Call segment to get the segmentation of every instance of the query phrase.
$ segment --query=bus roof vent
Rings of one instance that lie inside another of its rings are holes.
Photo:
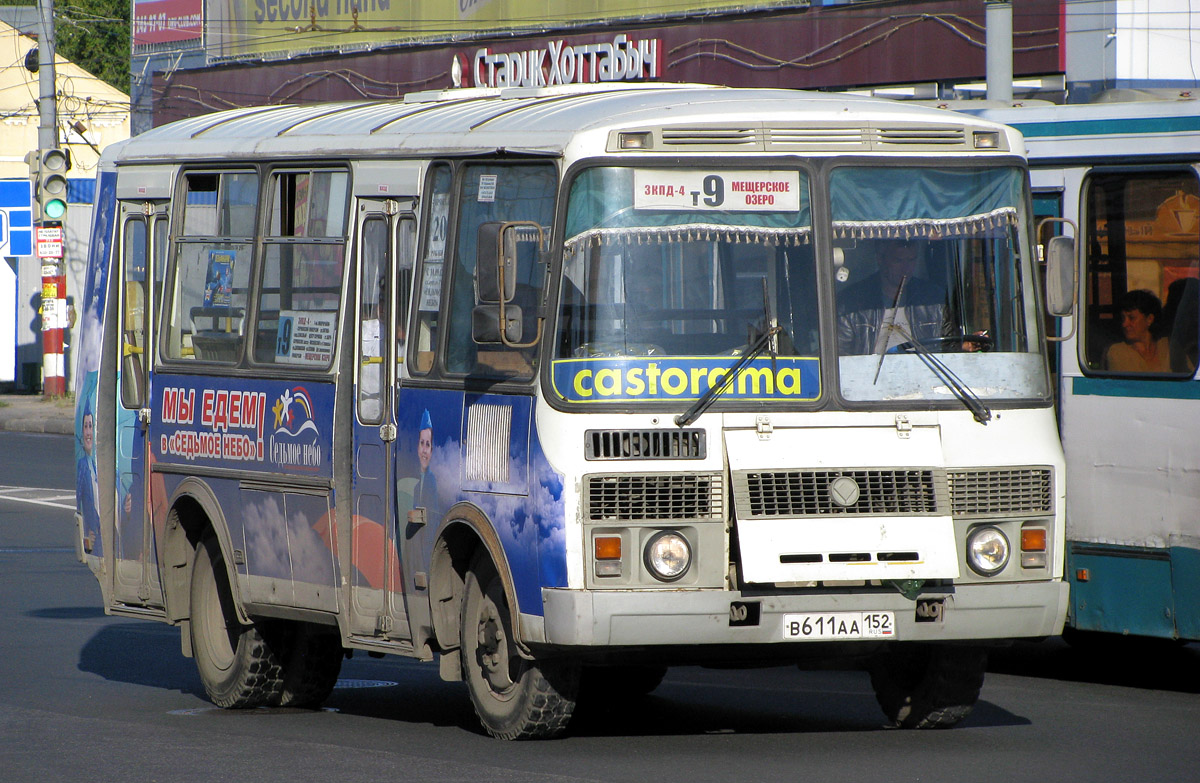
[[[661,129],[661,141],[664,146],[715,146],[719,147],[742,146],[760,146],[761,142],[758,129],[750,127],[719,128],[715,127],[694,128],[676,127]]]
[[[862,129],[857,127],[830,127],[782,128],[766,128],[767,149],[771,151],[810,150],[843,150],[866,149],[868,145]]]
[[[664,430],[589,430],[585,432],[585,459],[590,460],[664,460],[668,459],[685,460],[705,459],[706,453],[706,438],[704,429]]]
[[[952,145],[962,146],[966,141],[966,133],[962,127],[942,127],[907,127],[881,128],[877,130],[879,144],[884,145],[920,146],[927,145],[947,146]]]

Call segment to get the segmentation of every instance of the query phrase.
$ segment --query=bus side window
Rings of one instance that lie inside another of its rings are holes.
[[[416,257],[417,238],[415,217],[411,215],[401,215],[397,223],[396,232],[396,316],[395,323],[397,348],[396,357],[398,377],[404,375],[407,330],[413,293],[414,268]]]
[[[167,316],[163,333],[163,352],[167,358],[235,364],[240,358],[244,341],[244,319],[248,293],[258,190],[258,174],[244,172],[188,172],[183,179],[182,231],[174,242],[171,286],[166,296]]]
[[[363,222],[360,249],[359,294],[358,292],[359,353],[357,386],[359,419],[364,423],[375,424],[383,421],[383,388],[386,353],[384,340],[388,334],[389,300],[386,275],[389,271],[387,221],[381,217],[369,217]]]
[[[423,254],[414,294],[417,310],[413,339],[407,341],[411,357],[410,367],[414,374],[424,375],[432,370],[439,332],[444,261],[446,257],[450,210],[451,169],[448,164],[440,163],[431,167],[429,177],[429,202],[426,208],[423,236]]]
[[[467,375],[526,377],[532,374],[534,348],[514,349],[500,345],[476,346],[472,336],[472,317],[476,304],[475,267],[477,259],[480,227],[485,223],[515,221],[535,223],[542,227],[543,240],[550,234],[558,176],[553,165],[543,163],[512,165],[481,163],[466,166],[462,178],[453,259],[453,273],[446,364],[447,372]],[[538,328],[538,311],[544,284],[544,268],[535,242],[518,242],[515,294],[512,304],[522,312],[522,331],[518,343],[528,343],[536,339]]]
[[[344,260],[346,243],[349,175],[345,170],[277,170],[271,175],[268,232],[264,238],[261,279],[254,336],[254,362],[282,364],[325,370],[332,362],[336,343],[337,315],[344,286]]]
[[[122,303],[121,350],[121,402],[126,409],[141,408],[145,403],[145,369],[148,356],[145,351],[148,308],[147,293],[147,223],[139,217],[125,222],[122,239],[123,298]]]
[[[1131,171],[1093,173],[1085,182],[1083,234],[1084,298],[1080,362],[1085,370],[1130,375],[1192,375],[1197,367],[1200,325],[1200,186],[1193,170]]]

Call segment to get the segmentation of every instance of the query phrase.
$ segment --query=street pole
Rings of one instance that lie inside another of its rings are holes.
[[[1009,103],[1013,100],[1013,8],[1011,0],[985,0],[987,99]]]
[[[64,332],[67,325],[67,294],[62,249],[65,244],[61,239],[63,229],[60,222],[57,227],[61,241],[45,245],[58,248],[58,255],[43,255],[41,249],[43,232],[54,230],[44,222],[34,227],[36,255],[41,264],[42,288],[43,372],[43,396],[58,397],[67,393],[64,345]],[[53,0],[39,0],[39,43],[38,48],[39,70],[39,123],[37,156],[41,157],[44,151],[58,148],[55,64],[55,33]]]

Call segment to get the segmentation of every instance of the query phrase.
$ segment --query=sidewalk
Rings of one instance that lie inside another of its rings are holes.
[[[0,431],[12,431],[69,435],[74,433],[74,398],[50,399],[36,394],[0,394]]]

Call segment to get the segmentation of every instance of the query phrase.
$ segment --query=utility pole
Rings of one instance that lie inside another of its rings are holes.
[[[985,18],[986,30],[986,67],[987,99],[1011,103],[1013,98],[1013,39],[1012,2],[1008,0],[985,0],[986,12]]]
[[[56,50],[53,0],[39,0],[39,40],[38,49],[39,71],[39,117],[38,148],[31,158],[31,175],[34,179],[35,255],[42,268],[43,396],[56,397],[66,394],[66,373],[64,347],[64,332],[68,326],[66,281],[63,259],[63,219],[67,202],[65,173],[69,165],[68,158],[58,147],[55,57]],[[52,214],[43,212],[44,202],[54,201]]]

